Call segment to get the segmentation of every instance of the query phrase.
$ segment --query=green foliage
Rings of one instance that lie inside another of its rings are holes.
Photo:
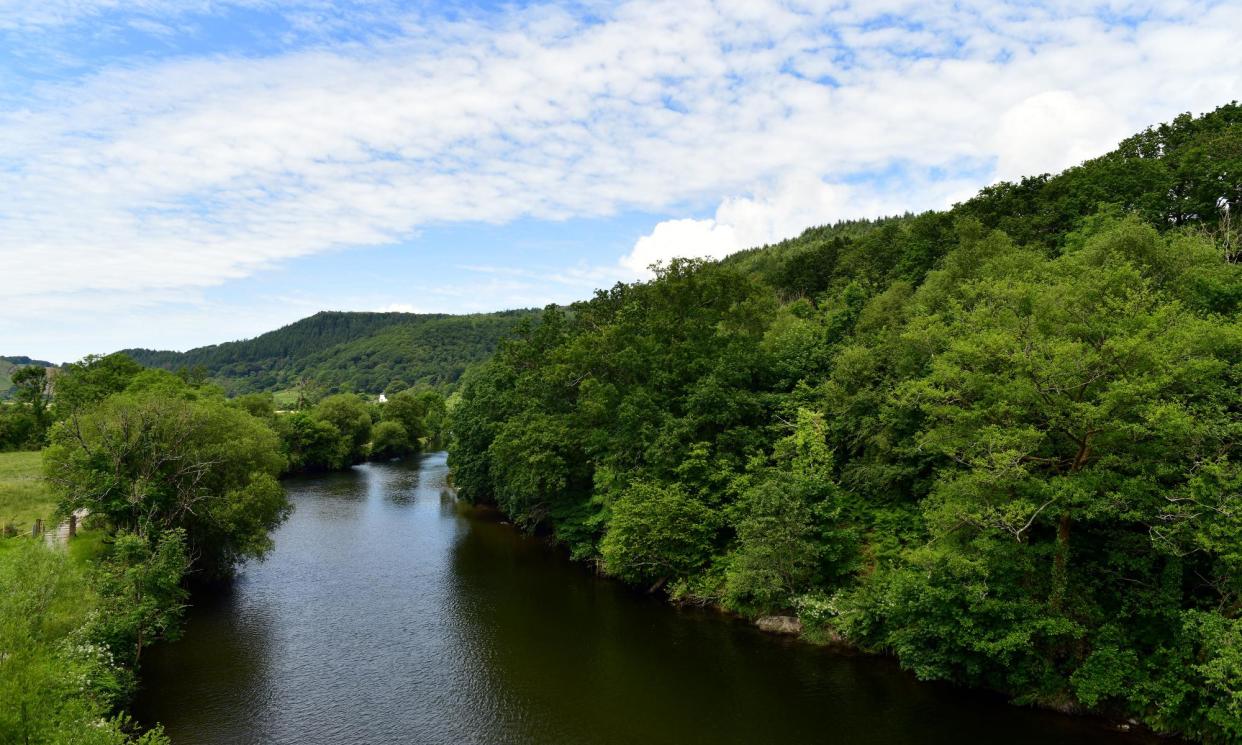
[[[273,395],[269,393],[252,393],[240,395],[230,400],[230,404],[243,410],[255,417],[274,424],[276,420],[276,403]]]
[[[520,320],[531,315],[531,311],[506,311],[497,313],[456,316],[433,314],[322,312],[256,338],[194,349],[183,353],[137,349],[123,352],[146,366],[172,370],[200,368],[204,374],[233,394],[280,391],[310,382],[327,392],[386,392],[395,380],[403,382],[396,390],[416,385],[442,386],[455,383],[468,366],[487,357]]]
[[[416,450],[403,424],[393,421],[382,421],[374,429],[370,452],[371,457],[377,459],[389,459],[406,455]]]
[[[774,479],[767,479],[748,489],[737,503],[737,542],[727,569],[726,601],[731,607],[742,610],[783,610],[789,608],[794,597],[809,589],[819,563],[820,547],[814,539],[815,525],[813,511],[798,495]]]
[[[50,406],[53,377],[56,371],[50,364],[23,357],[0,358],[0,438],[0,451],[24,449],[37,449],[42,446],[51,418]]]
[[[27,515],[50,517],[86,509],[91,528],[62,551],[45,547],[43,541],[20,537],[0,541],[0,721],[0,742],[158,744],[168,742],[158,728],[137,736],[129,718],[116,714],[133,691],[142,651],[156,640],[177,638],[190,574],[208,578],[227,576],[245,558],[260,558],[272,547],[270,532],[291,510],[277,477],[286,467],[271,402],[254,397],[230,403],[199,375],[144,369],[121,355],[68,364],[55,379],[50,409],[43,374],[19,376],[21,407],[63,417],[50,430],[51,443],[42,456],[45,483],[37,479],[38,453],[5,454],[0,460],[0,503],[20,506]],[[346,441],[332,424],[319,422],[330,430],[334,444]]]
[[[340,431],[333,424],[321,420],[306,412],[298,412],[278,419],[278,424],[289,470],[293,472],[310,472],[346,468],[350,463],[350,447]]]
[[[136,737],[127,734],[132,728],[124,717],[108,718],[130,683],[130,672],[118,663],[108,646],[87,633],[97,615],[95,594],[85,576],[59,552],[47,548],[37,541],[10,538],[0,553],[0,659],[0,743],[45,743],[49,745],[162,745],[168,741],[158,729]]]
[[[429,405],[429,401],[421,395],[419,391],[409,389],[391,394],[382,408],[383,421],[400,425],[411,440],[415,442],[429,434],[427,421]],[[439,397],[434,391],[427,391],[434,397]]]
[[[0,543],[0,716],[0,743],[167,743],[159,728],[134,736],[135,725],[118,712],[134,689],[142,651],[154,641],[177,637],[190,574],[210,578],[228,576],[243,559],[262,557],[272,546],[270,532],[292,509],[276,479],[287,467],[271,397],[249,396],[230,402],[200,374],[145,369],[122,355],[89,358],[63,368],[51,385],[43,368],[24,368],[17,376],[18,398],[6,407],[45,427],[54,415],[59,417],[42,458],[46,484],[37,478],[39,453],[16,453],[0,456],[0,508],[19,512],[8,518],[28,529],[24,520],[86,510],[93,527],[62,551],[46,549],[40,539],[9,538]],[[326,401],[320,414],[348,428],[344,433],[328,420],[311,419],[326,430],[338,462],[346,465],[359,447],[364,452],[371,422],[364,405],[352,399]]]
[[[600,548],[603,565],[608,572],[632,582],[664,582],[670,579],[685,578],[706,565],[710,555],[715,528],[711,511],[699,500],[689,495],[680,486],[661,486],[640,482],[629,487],[610,505],[611,519]]]
[[[367,445],[371,439],[372,420],[370,412],[364,401],[355,394],[337,394],[324,399],[314,407],[311,413],[314,418],[335,428],[344,443],[346,464],[358,463],[364,460],[367,454]]]
[[[263,555],[270,542],[266,534],[288,515],[289,506],[274,479],[286,467],[277,437],[267,424],[217,398],[172,397],[163,391],[115,394],[92,407],[77,411],[52,429],[51,444],[45,453],[45,472],[65,512],[84,508],[108,521],[116,529],[133,532],[152,542],[169,529],[184,528],[187,545],[207,577],[228,575],[240,559]]]
[[[423,440],[437,443],[444,430],[445,406],[443,397],[434,389],[418,388],[395,393],[384,403],[370,404],[355,394],[338,394],[326,397],[309,410],[279,415],[273,411],[270,396],[251,394],[234,399],[233,404],[271,422],[279,433],[288,463],[287,472],[293,473],[342,469],[361,462],[368,457],[386,459],[417,452]]]
[[[448,439],[447,424],[448,414],[446,398],[438,391],[433,389],[422,389],[415,393],[423,409],[422,436],[433,446],[442,447]]]
[[[776,442],[770,463],[753,463],[747,474],[738,479],[738,502],[730,507],[737,533],[733,551],[726,561],[725,603],[733,609],[758,613],[791,610],[800,596],[815,589],[832,589],[854,568],[858,541],[842,512],[842,495],[832,479],[833,456],[825,441],[826,429],[823,416],[803,408],[798,410],[792,433]]]
[[[187,594],[181,584],[190,564],[183,529],[165,531],[153,541],[135,534],[121,533],[114,536],[111,556],[95,572],[95,587],[101,598],[99,613],[93,619],[92,636],[105,642],[129,667],[136,667],[145,646],[161,638],[176,639]]]
[[[143,371],[143,367],[126,355],[118,353],[106,356],[89,356],[78,362],[65,365],[55,380],[54,388],[56,420],[66,419],[76,410],[99,402],[111,395],[125,390],[137,375]]]
[[[10,451],[36,447],[41,437],[41,433],[35,417],[28,411],[21,407],[13,405],[0,404],[0,451]]]
[[[30,451],[0,453],[0,526],[11,524],[21,532],[28,532],[36,519],[42,519],[50,526],[56,510],[56,500],[41,478],[41,453]]]
[[[450,461],[463,498],[496,504],[523,526],[549,528],[573,553],[632,583],[668,585],[675,596],[717,602],[747,614],[797,611],[818,637],[842,633],[858,646],[892,652],[919,676],[1003,690],[1019,701],[1092,709],[1215,743],[1242,739],[1242,643],[1242,470],[1236,460],[1242,425],[1242,269],[1228,216],[1242,210],[1242,109],[1233,103],[1199,119],[1187,116],[1127,140],[1117,151],[1061,174],[995,185],[954,210],[813,228],[796,239],[715,262],[674,261],[646,283],[619,286],[520,326],[492,359],[466,377],[449,411]]]

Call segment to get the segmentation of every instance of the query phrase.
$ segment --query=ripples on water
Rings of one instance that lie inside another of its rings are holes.
[[[176,744],[271,743],[542,743],[556,744],[817,742],[865,745],[999,743],[1137,743],[1088,721],[1006,706],[989,697],[917,683],[886,660],[844,656],[760,632],[712,613],[679,610],[583,571],[541,543],[488,516],[460,511],[448,487],[444,453],[427,455],[412,464],[370,464],[342,473],[287,482],[296,513],[275,535],[276,549],[266,562],[250,565],[228,591],[196,601],[183,640],[156,648],[144,665],[145,689],[135,708],[142,721],[162,721]]]

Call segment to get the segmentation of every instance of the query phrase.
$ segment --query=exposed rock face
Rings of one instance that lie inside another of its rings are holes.
[[[797,635],[803,633],[803,628],[802,624],[798,618],[793,616],[765,616],[757,619],[756,624],[761,630],[772,633]]]

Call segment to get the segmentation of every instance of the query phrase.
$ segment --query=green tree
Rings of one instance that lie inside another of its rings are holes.
[[[406,455],[416,450],[402,425],[394,421],[384,421],[374,427],[370,456],[375,459],[389,459]]]
[[[55,418],[60,421],[70,416],[75,410],[101,401],[108,396],[125,390],[135,376],[143,372],[143,367],[128,356],[119,353],[105,356],[91,355],[78,362],[64,365],[54,381],[54,396]]]
[[[188,551],[197,558],[196,567],[208,576],[229,575],[238,562],[248,557],[261,557],[272,544],[268,533],[288,515],[290,507],[276,478],[286,467],[277,437],[266,424],[218,399],[190,400],[147,392],[115,395],[88,409],[79,411],[53,428],[50,447],[44,453],[46,477],[59,497],[64,513],[85,508],[117,529],[134,533],[153,543],[168,530],[184,529]]]
[[[703,568],[711,554],[715,532],[714,517],[708,508],[677,485],[663,486],[647,483],[637,483],[624,491],[611,506],[611,520],[601,545],[601,554],[604,568],[610,573],[632,582],[664,583],[672,579],[684,578]]]
[[[382,408],[382,414],[384,421],[399,424],[404,430],[411,441],[416,442],[421,438],[427,436],[426,417],[428,412],[426,402],[422,400],[416,390],[405,390],[398,393],[390,394],[387,401]]]
[[[365,402],[357,394],[345,393],[326,397],[316,405],[312,411],[314,417],[335,427],[347,445],[348,463],[358,463],[365,459],[367,453],[366,449],[371,437],[372,419]]]
[[[176,639],[188,595],[182,583],[190,564],[182,529],[165,531],[154,542],[132,533],[119,533],[114,538],[111,552],[95,573],[96,588],[102,600],[94,635],[105,642],[133,668],[137,668],[144,647],[160,639]]]
[[[32,430],[28,435],[28,443],[36,448],[41,446],[50,420],[49,404],[51,399],[51,379],[46,369],[39,366],[27,366],[19,369],[12,374],[11,378],[14,388],[13,398],[16,405],[24,408],[32,423]]]
[[[738,518],[736,522],[737,544],[727,568],[726,579],[726,600],[732,608],[762,612],[789,610],[795,596],[807,591],[818,570],[820,549],[816,542],[812,510],[801,497],[774,478],[767,478],[748,489],[737,505]]]
[[[1001,533],[1022,544],[1038,538],[1046,524],[1056,529],[1048,590],[1051,606],[1062,607],[1068,590],[1074,521],[1119,519],[1154,525],[1168,509],[1167,492],[1184,481],[1200,463],[1218,458],[1232,425],[1226,404],[1231,395],[1228,373],[1239,352],[1238,329],[1199,318],[1158,290],[1155,265],[1142,263],[1152,244],[1160,241],[1153,231],[1124,224],[1055,262],[1045,264],[1033,256],[1017,255],[962,291],[962,312],[944,328],[948,347],[934,358],[929,376],[907,387],[906,395],[920,398],[929,423],[920,439],[925,447],[948,455],[961,467],[944,473],[933,492],[929,515],[937,531],[964,527]]]
[[[1233,226],[1241,187],[1242,107],[1232,103],[1200,118],[1186,115],[1127,139],[1115,151],[1061,173],[995,185],[948,211],[820,226],[774,246],[740,252],[720,262],[673,261],[648,282],[621,284],[517,326],[492,359],[467,375],[449,407],[450,463],[464,499],[495,504],[526,528],[548,529],[580,557],[632,583],[671,584],[671,594],[727,604],[748,614],[791,609],[864,647],[892,653],[918,675],[1001,690],[1019,701],[1105,712],[1208,741],[1231,743],[1242,729],[1236,647],[1242,600],[1242,473],[1236,450],[1242,438],[1242,281]]]
[[[328,422],[320,420],[307,412],[297,412],[277,419],[277,423],[288,462],[288,469],[292,472],[334,470],[347,467],[350,463],[350,447],[337,428]]]
[[[237,396],[230,401],[232,405],[245,411],[255,417],[274,425],[277,419],[275,401],[271,393],[250,393]]]
[[[799,408],[792,433],[776,442],[770,464],[739,480],[742,485],[738,502],[731,509],[738,541],[727,563],[725,601],[736,609],[764,612],[792,609],[796,597],[813,589],[829,590],[855,567],[856,540],[851,529],[843,523],[840,492],[833,480],[834,459],[827,445],[824,416]]]

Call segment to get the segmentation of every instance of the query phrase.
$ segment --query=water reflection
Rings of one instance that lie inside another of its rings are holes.
[[[145,721],[163,721],[176,743],[655,743],[787,741],[837,743],[1135,743],[1092,723],[1009,707],[983,696],[917,683],[886,661],[842,656],[767,635],[709,612],[679,610],[584,571],[547,547],[487,515],[459,510],[448,485],[444,454],[432,454],[411,465],[376,463],[344,473],[289,482],[296,513],[276,535],[277,549],[267,562],[250,566],[227,594],[197,601],[182,641],[156,649],[144,670],[147,683],[136,710]]]

